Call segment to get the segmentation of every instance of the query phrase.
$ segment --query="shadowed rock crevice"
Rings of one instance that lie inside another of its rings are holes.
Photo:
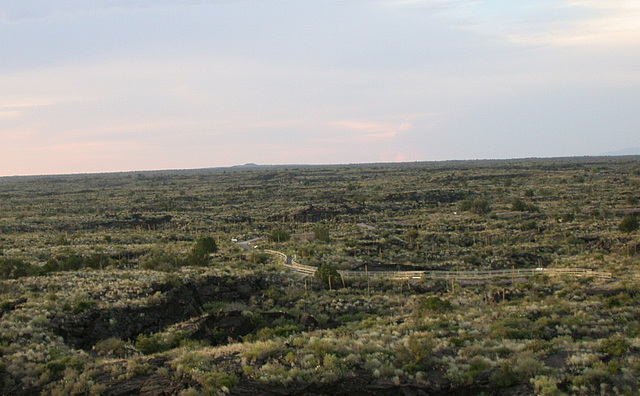
[[[146,306],[120,307],[91,310],[74,315],[54,317],[50,323],[56,334],[63,337],[68,344],[78,349],[89,349],[99,341],[113,337],[125,340],[134,339],[140,334],[150,334],[162,331],[174,324],[190,320],[203,314],[203,305],[212,302],[248,302],[252,295],[260,296],[267,285],[265,280],[258,277],[235,278],[210,276],[201,279],[189,281],[179,286],[171,288],[163,294],[159,302]],[[209,338],[206,329],[216,327],[230,331],[231,336],[248,334],[253,328],[247,319],[229,312],[226,316],[214,315],[205,316],[199,328],[195,330],[202,340]],[[160,290],[167,289],[168,285],[159,285]]]

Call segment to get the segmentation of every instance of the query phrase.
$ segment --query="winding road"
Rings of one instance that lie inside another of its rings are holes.
[[[562,275],[576,277],[590,277],[602,279],[612,279],[612,273],[583,268],[533,268],[529,269],[514,269],[479,271],[434,271],[430,270],[412,271],[356,271],[342,270],[338,271],[343,278],[368,277],[384,278],[396,280],[426,279],[437,280],[453,280],[478,281],[500,279],[512,279],[542,275],[557,276]],[[309,266],[298,263],[295,259],[281,252],[268,249],[261,249],[265,253],[277,256],[281,259],[282,265],[288,268],[293,272],[301,275],[312,276],[317,271],[317,267]],[[255,243],[265,239],[265,236],[237,243],[244,249],[250,251],[257,247]]]
[[[255,243],[267,239],[264,237],[259,237],[244,241],[236,243],[244,249],[249,251],[253,250]]]

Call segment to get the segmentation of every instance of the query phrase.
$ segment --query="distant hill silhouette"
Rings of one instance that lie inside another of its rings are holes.
[[[260,165],[253,163],[247,163],[243,165],[235,165],[231,167],[233,168],[248,168],[259,167]]]
[[[635,147],[631,148],[627,148],[622,150],[603,153],[602,155],[607,156],[619,156],[636,155],[640,155],[640,147]]]

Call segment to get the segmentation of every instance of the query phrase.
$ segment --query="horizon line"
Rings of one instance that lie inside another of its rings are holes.
[[[109,171],[62,173],[40,174],[0,175],[0,179],[19,178],[37,178],[58,177],[81,176],[96,176],[117,175],[141,173],[161,173],[192,172],[218,170],[243,170],[273,168],[314,167],[327,167],[381,165],[426,164],[473,162],[542,160],[562,160],[595,158],[621,158],[640,157],[640,154],[602,154],[600,155],[564,156],[538,157],[487,158],[459,159],[433,160],[397,161],[365,162],[355,163],[329,163],[325,164],[317,163],[259,164],[248,162],[250,163],[222,166],[217,166],[197,168],[173,168]]]

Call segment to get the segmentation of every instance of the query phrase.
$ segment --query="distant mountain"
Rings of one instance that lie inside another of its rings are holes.
[[[235,165],[231,167],[233,168],[252,168],[261,166],[254,163],[247,163],[243,165]]]
[[[636,155],[640,155],[640,147],[635,147],[633,148],[628,148],[618,151],[614,151],[608,152],[601,154],[604,156],[619,156]]]

